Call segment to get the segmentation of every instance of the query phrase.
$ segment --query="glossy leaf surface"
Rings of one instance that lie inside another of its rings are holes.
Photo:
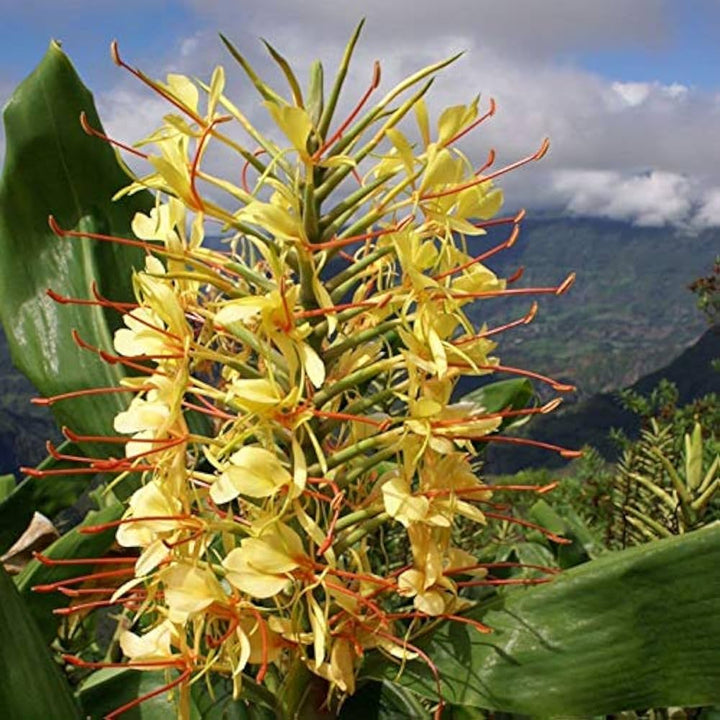
[[[566,571],[550,584],[510,592],[490,605],[473,610],[471,615],[494,629],[491,635],[481,635],[465,624],[447,624],[430,639],[419,643],[434,661],[442,679],[442,694],[449,703],[500,710],[535,716],[601,714],[648,707],[707,705],[720,700],[720,562],[720,524],[700,531],[611,554]],[[405,686],[429,698],[437,698],[436,686],[429,668],[416,660],[406,664],[399,681]],[[370,677],[396,678],[398,667],[375,656],[364,670]]]
[[[16,589],[11,578],[0,567],[0,671],[0,715],[4,718],[55,720],[78,720],[82,717],[72,695],[70,687],[52,658],[43,638],[29,612],[25,602]]]
[[[115,386],[123,373],[122,366],[107,364],[91,352],[77,348],[71,333],[75,329],[85,341],[112,352],[112,331],[119,321],[119,314],[104,308],[55,303],[45,292],[49,289],[68,297],[91,298],[93,283],[101,294],[116,301],[132,300],[131,269],[143,265],[143,252],[137,248],[80,238],[58,238],[48,226],[48,215],[53,215],[61,227],[128,237],[134,212],[152,207],[152,195],[143,192],[113,203],[112,195],[131,181],[112,148],[103,141],[85,134],[78,119],[84,111],[91,126],[101,129],[92,98],[58,44],[53,42],[37,69],[17,87],[4,112],[7,151],[0,186],[0,298],[0,313],[15,364],[31,381],[42,395],[49,396],[90,387]],[[126,405],[123,394],[65,400],[52,407],[59,422],[79,432],[96,435],[112,431],[112,416]]]

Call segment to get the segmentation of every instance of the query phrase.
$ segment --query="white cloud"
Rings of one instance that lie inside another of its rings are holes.
[[[618,172],[608,171],[559,171],[554,178],[554,190],[561,197],[567,198],[567,209],[573,214],[596,216],[632,222],[641,226],[679,225],[688,221],[693,210],[693,185],[689,179],[673,173],[655,171],[640,175],[627,177]]]
[[[611,89],[616,92],[625,103],[631,107],[639,106],[652,97],[663,99],[678,100],[686,96],[689,91],[689,87],[680,83],[674,83],[667,85],[656,82],[622,82],[616,81],[611,84]]]
[[[693,227],[700,230],[712,227],[720,227],[720,187],[713,187],[703,193],[700,200],[700,204],[693,219]]]
[[[646,100],[650,93],[652,87],[650,83],[634,82],[613,82],[611,87],[625,102],[628,106],[636,106],[641,104]]]
[[[154,77],[176,70],[207,79],[215,63],[226,64],[231,97],[259,124],[267,124],[266,114],[252,88],[217,39],[215,28],[227,34],[262,74],[282,90],[285,80],[268,59],[257,37],[267,37],[304,75],[315,56],[323,58],[328,83],[359,13],[369,16],[347,83],[346,97],[337,114],[345,112],[366,88],[374,59],[382,61],[383,81],[379,95],[400,78],[423,65],[462,49],[468,52],[456,65],[442,73],[427,100],[434,115],[446,104],[466,102],[479,91],[485,107],[490,95],[498,100],[497,116],[462,142],[462,149],[481,164],[491,146],[497,150],[497,167],[532,152],[546,135],[552,139],[551,151],[543,162],[504,178],[509,211],[522,205],[566,207],[575,212],[628,220],[643,224],[694,223],[696,227],[720,224],[720,201],[706,188],[720,188],[720,100],[681,81],[663,85],[654,78],[603,78],[568,61],[576,50],[612,50],[628,46],[658,49],[668,39],[668,6],[664,0],[607,0],[602,3],[581,3],[576,0],[516,0],[501,3],[476,0],[446,0],[440,4],[416,0],[365,0],[354,5],[330,0],[184,0],[196,11],[198,22],[192,34],[168,42],[166,62],[142,68]],[[127,142],[147,135],[169,108],[149,91],[126,78],[97,95],[108,133]],[[237,162],[225,160],[224,173],[237,177]],[[216,168],[223,163],[209,158]]]

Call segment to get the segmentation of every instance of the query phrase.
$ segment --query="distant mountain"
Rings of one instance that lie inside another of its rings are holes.
[[[539,297],[540,309],[534,322],[498,336],[498,354],[504,364],[515,365],[575,382],[582,396],[630,385],[643,375],[664,366],[701,335],[707,326],[686,286],[710,268],[720,246],[720,232],[712,230],[691,237],[669,228],[642,228],[623,223],[592,219],[553,218],[534,220],[530,217],[523,224],[523,230],[515,245],[486,263],[502,276],[510,276],[520,265],[525,267],[523,278],[511,287],[558,285],[570,271],[578,273],[575,284],[566,295]],[[505,300],[493,299],[479,303],[472,319],[486,321],[490,327],[503,320],[522,316],[531,303],[531,297]],[[494,228],[488,236],[473,241],[472,253],[491,246],[509,232],[506,228]]]
[[[623,429],[631,438],[639,433],[639,424],[637,416],[623,408],[616,393],[599,393],[549,415],[536,417],[523,428],[523,437],[552,443],[569,448],[579,448],[585,445],[592,445],[608,459],[615,459],[617,449],[607,435],[611,428]],[[666,366],[641,378],[631,386],[633,390],[647,396],[663,377],[676,384],[679,392],[678,404],[683,405],[708,393],[720,393],[720,373],[712,367],[712,361],[720,357],[720,325],[706,331],[699,340]],[[506,446],[490,443],[485,465],[486,472],[493,474],[511,474],[528,467],[559,467],[568,462],[554,453],[532,447]]]

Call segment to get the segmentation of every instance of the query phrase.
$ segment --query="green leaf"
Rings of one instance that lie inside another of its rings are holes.
[[[463,401],[473,402],[483,407],[490,413],[506,410],[517,410],[526,408],[534,395],[532,383],[527,378],[516,378],[489,383],[463,397]],[[519,424],[525,419],[511,418],[503,420],[502,428]]]
[[[491,635],[481,635],[465,624],[447,623],[429,639],[417,642],[434,661],[442,679],[442,695],[450,703],[539,716],[613,713],[634,708],[707,705],[720,700],[720,572],[720,523],[697,532],[610,554],[567,571],[549,584],[506,593],[491,603],[469,613],[494,629]],[[433,675],[421,661],[408,662],[398,680],[402,685],[429,698],[437,698]],[[394,680],[399,667],[376,655],[369,658],[363,675]]]
[[[34,586],[48,584],[94,572],[92,564],[84,565],[45,565],[36,560],[32,560],[15,579],[16,584],[25,604],[29,609],[46,641],[50,641],[55,635],[60,619],[51,612],[56,608],[67,606],[68,598],[56,591],[45,593],[32,592]],[[46,556],[57,559],[97,558],[105,554],[114,541],[115,531],[114,526],[98,533],[86,534],[79,531],[84,527],[111,522],[121,517],[124,507],[118,503],[100,511],[89,513],[82,524],[60,538],[42,553]]]
[[[421,704],[416,695],[398,684],[386,680],[382,682],[371,681],[363,683],[357,690],[355,694],[347,699],[341,709],[338,720],[353,720],[360,717],[366,720],[402,720],[408,718],[423,718],[428,715],[427,711]]]
[[[15,477],[11,474],[10,474],[0,476],[0,502],[4,501],[14,490],[16,486]]]
[[[100,720],[112,711],[145,695],[161,688],[177,676],[176,671],[168,675],[162,671],[143,671],[121,668],[106,668],[95,672],[88,676],[78,689],[77,694],[84,712],[89,720]],[[173,694],[162,692],[122,714],[123,720],[167,720],[177,715],[176,707],[177,693]],[[190,720],[198,720],[202,717],[191,697],[190,704]]]
[[[118,301],[132,300],[131,268],[143,266],[143,252],[135,247],[80,238],[57,238],[47,224],[51,213],[61,227],[129,237],[131,219],[137,211],[148,211],[153,205],[152,196],[145,191],[112,203],[113,194],[131,181],[113,149],[103,141],[85,134],[78,119],[84,111],[91,126],[102,129],[90,94],[57,43],[53,42],[37,69],[17,87],[4,112],[7,151],[0,186],[0,317],[7,335],[14,363],[33,383],[42,395],[49,396],[86,388],[117,385],[124,372],[120,365],[108,365],[91,352],[78,349],[70,333],[75,328],[84,340],[112,352],[112,331],[120,321],[118,313],[96,306],[60,305],[45,295],[48,288],[64,296],[90,298],[93,282],[102,295]],[[58,421],[81,433],[97,435],[112,432],[112,417],[126,405],[124,394],[63,400],[52,407]]]
[[[273,710],[265,706],[268,699],[273,700],[272,696],[264,697],[269,691],[256,685],[252,679],[243,677],[242,684],[243,699],[235,701],[232,696],[232,683],[229,678],[222,676],[208,677],[202,682],[195,683],[192,687],[193,700],[203,720],[274,720],[276,716]],[[208,682],[212,689],[208,688]]]
[[[59,668],[54,662],[36,625],[27,609],[23,598],[19,595],[7,573],[0,566],[0,668],[0,713],[3,718],[15,718],[51,720],[67,720],[80,719],[81,715],[69,687]]]

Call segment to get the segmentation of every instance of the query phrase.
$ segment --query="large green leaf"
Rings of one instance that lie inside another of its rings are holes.
[[[642,707],[708,705],[720,700],[720,524],[696,532],[607,555],[567,571],[550,584],[509,592],[491,605],[475,609],[471,614],[493,628],[492,635],[481,635],[465,624],[448,623],[429,639],[419,642],[440,670],[443,697],[450,703],[539,716],[601,714]],[[438,697],[432,673],[418,660],[407,663],[398,682],[426,697]],[[364,670],[368,677],[395,679],[399,668],[374,655]]]
[[[45,397],[87,387],[116,386],[123,372],[120,365],[109,366],[91,352],[79,350],[71,338],[73,328],[87,341],[111,351],[112,330],[119,321],[117,314],[101,307],[59,305],[45,295],[48,288],[70,297],[90,298],[93,282],[104,296],[120,301],[132,299],[131,268],[143,266],[142,251],[121,244],[56,237],[48,226],[48,215],[53,214],[61,227],[128,237],[131,219],[138,210],[147,211],[152,205],[152,195],[143,192],[113,203],[112,195],[131,181],[113,149],[103,141],[85,134],[78,119],[84,111],[92,127],[101,128],[92,97],[55,41],[35,71],[18,86],[5,109],[6,155],[0,186],[0,313],[15,364]],[[53,407],[57,420],[79,432],[96,435],[112,431],[112,417],[125,405],[125,397],[119,394],[62,401]]]
[[[33,587],[92,573],[92,564],[82,565],[45,565],[36,560],[32,560],[15,579],[18,588],[28,609],[33,616],[44,638],[49,642],[55,635],[60,618],[52,613],[53,609],[68,605],[68,598],[56,591],[45,593],[32,592]],[[81,532],[82,528],[91,525],[100,525],[114,521],[121,516],[124,508],[119,502],[98,512],[90,512],[82,524],[64,535],[43,552],[45,556],[56,559],[66,559],[95,558],[104,555],[113,543],[115,535],[115,529],[111,527],[98,533],[86,534]]]
[[[0,716],[7,719],[40,720],[73,720],[82,717],[75,703],[69,686],[54,662],[39,631],[8,574],[0,566],[0,669]]]

